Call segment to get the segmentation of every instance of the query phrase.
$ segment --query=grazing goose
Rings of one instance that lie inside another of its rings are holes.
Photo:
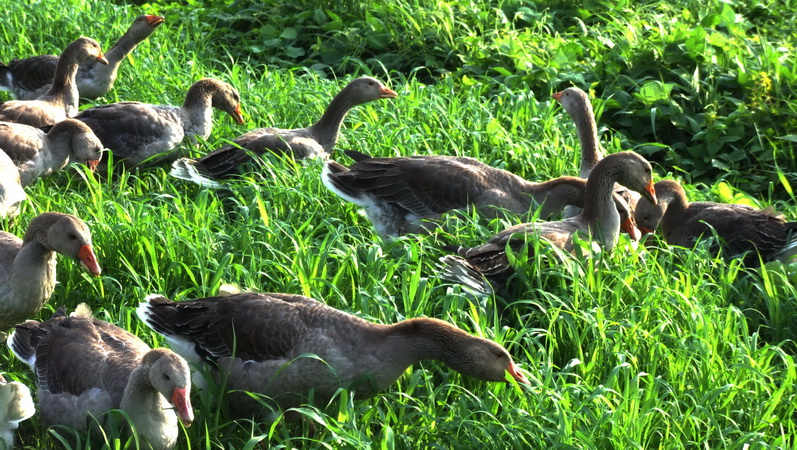
[[[570,87],[553,95],[554,99],[559,102],[575,124],[581,149],[581,156],[579,176],[586,179],[594,167],[603,157],[603,152],[600,146],[595,118],[592,106],[587,93],[577,87]],[[640,197],[637,193],[617,184],[614,191],[625,200],[632,212]],[[572,217],[580,213],[580,207],[566,207],[564,217]]]
[[[79,66],[75,81],[81,98],[95,99],[104,95],[113,87],[120,64],[135,47],[149,37],[160,24],[164,23],[164,18],[156,15],[139,15],[130,27],[114,46],[105,53],[107,64],[96,61],[83,62]],[[11,61],[7,66],[0,64],[0,90],[11,91],[15,98],[21,100],[34,100],[48,91],[54,79],[59,57],[54,55],[41,55]]]
[[[539,183],[530,182],[507,171],[491,167],[472,158],[431,155],[400,157],[372,158],[357,151],[347,150],[346,154],[357,162],[348,168],[334,161],[328,161],[322,173],[322,181],[331,190],[344,199],[361,206],[379,233],[384,236],[391,236],[428,231],[443,214],[454,209],[462,209],[472,205],[480,212],[491,217],[498,217],[503,209],[518,214],[524,214],[542,205],[540,217],[547,218],[562,211],[567,204],[583,207],[586,180],[573,177],[562,177]]]
[[[53,125],[46,133],[41,129],[22,124],[0,122],[0,150],[6,153],[17,166],[22,186],[29,186],[39,178],[50,174],[65,167],[71,161],[78,161],[84,163],[92,170],[96,168],[102,155],[103,145],[89,127],[80,121],[72,119],[67,119]]]
[[[102,420],[101,415],[112,409],[121,409],[129,416],[140,438],[153,449],[172,449],[179,435],[178,418],[189,427],[194,417],[190,399],[190,370],[185,360],[166,348],[151,349],[136,336],[112,324],[91,317],[91,311],[82,303],[71,316],[67,316],[62,307],[46,322],[28,321],[18,325],[8,340],[8,345],[16,357],[28,365],[34,374],[38,388],[38,401],[42,422],[46,425],[65,425],[77,430],[85,431],[91,415]]]
[[[718,251],[720,244],[726,251],[728,256],[735,257],[744,255],[743,262],[749,267],[757,267],[762,259],[765,263],[776,259],[788,263],[797,253],[797,222],[786,222],[783,217],[766,210],[760,210],[744,205],[704,202],[689,203],[683,187],[675,180],[663,180],[656,183],[655,187],[658,197],[658,204],[652,204],[644,199],[639,201],[635,215],[642,232],[653,232],[657,227],[661,228],[662,234],[668,244],[686,247],[691,247],[704,236],[708,238],[713,235],[712,228],[721,241],[713,248]]]
[[[211,78],[205,78],[196,82],[189,88],[182,106],[155,105],[136,102],[122,102],[88,108],[80,112],[75,118],[84,122],[93,130],[105,147],[111,150],[116,161],[121,161],[128,167],[136,166],[149,159],[172,159],[177,156],[173,153],[186,138],[193,140],[196,135],[207,140],[212,128],[212,107],[230,114],[239,124],[244,122],[240,107],[240,97],[238,91],[227,83]],[[100,164],[106,165],[108,159],[104,157]]]
[[[78,90],[75,80],[79,63],[95,60],[104,64],[108,64],[99,45],[95,40],[85,37],[81,37],[70,44],[63,52],[58,62],[52,85],[48,91],[34,100],[16,100],[3,103],[0,107],[0,121],[21,123],[36,127],[44,127],[73,116],[77,113],[79,97]]]
[[[54,290],[56,281],[56,252],[77,260],[94,276],[100,276],[101,270],[91,244],[91,234],[86,224],[75,216],[53,212],[45,212],[31,220],[23,240],[9,233],[0,231],[0,330],[6,329],[31,317],[38,312],[49,299]]]
[[[251,131],[235,139],[232,144],[226,145],[196,160],[185,158],[180,159],[173,164],[172,176],[195,182],[204,186],[219,186],[218,180],[236,175],[241,172],[241,166],[252,161],[252,155],[262,156],[265,152],[290,153],[297,159],[328,156],[336,143],[342,123],[349,110],[355,106],[383,98],[395,98],[398,94],[385,86],[379,81],[370,77],[361,77],[352,81],[332,99],[320,120],[308,128],[294,129],[262,128]]]
[[[409,319],[392,325],[375,324],[330,307],[316,300],[298,295],[280,294],[241,293],[228,296],[173,302],[161,296],[149,295],[136,312],[146,324],[166,337],[173,349],[193,363],[205,362],[223,370],[227,388],[263,394],[282,409],[301,405],[312,389],[314,403],[324,406],[341,387],[354,389],[358,398],[369,398],[390,386],[414,363],[426,359],[437,360],[466,375],[485,381],[505,381],[507,371],[518,383],[529,383],[503,347],[491,341],[471,335],[446,322],[428,318]],[[263,406],[242,394],[234,403],[238,414],[245,416],[259,413]]]
[[[15,217],[19,212],[19,206],[27,197],[21,184],[19,171],[14,163],[6,153],[0,150],[0,218],[7,217]]]
[[[650,164],[642,157],[632,152],[620,152],[603,158],[593,169],[587,181],[584,208],[577,216],[556,222],[536,222],[517,225],[506,229],[489,239],[485,244],[470,248],[459,247],[456,251],[464,258],[452,257],[444,257],[444,263],[450,266],[466,266],[471,274],[474,270],[487,277],[497,280],[506,279],[512,270],[506,251],[507,244],[516,252],[526,244],[526,235],[539,236],[553,245],[567,251],[573,251],[573,235],[577,233],[600,243],[607,250],[613,249],[617,242],[621,224],[621,219],[612,199],[613,185],[618,182],[648,198],[652,203],[656,204],[656,194],[652,180],[652,170]]]
[[[0,438],[6,445],[2,448],[11,449],[14,445],[14,440],[13,431],[17,429],[20,422],[29,418],[35,413],[35,406],[29,388],[23,384],[17,381],[7,382],[4,377],[0,374]]]

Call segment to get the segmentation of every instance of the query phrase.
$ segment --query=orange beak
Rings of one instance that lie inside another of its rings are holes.
[[[553,98],[558,101],[560,100],[562,95],[564,91],[561,91],[554,94],[552,94],[552,98]]]
[[[90,245],[87,244],[82,246],[79,250],[77,257],[83,267],[85,267],[92,275],[96,276],[100,276],[101,270],[96,257]]]
[[[155,15],[146,15],[145,17],[147,21],[150,26],[155,27],[165,22],[165,18],[161,16]]]
[[[517,365],[511,360],[509,366],[507,369],[510,375],[520,384],[529,385],[531,384],[527,377],[522,373]]]
[[[380,89],[379,98],[395,98],[399,95],[394,91],[384,86]]]
[[[102,53],[100,53],[96,58],[97,60],[103,64],[108,65],[109,63],[108,61]]]
[[[631,239],[635,241],[639,240],[639,236],[638,231],[639,231],[635,225],[633,220],[629,217],[622,221],[621,226],[621,231],[627,233],[631,238]]]
[[[648,184],[641,193],[644,197],[654,205],[657,205],[657,200],[654,185],[651,179]]]
[[[99,159],[95,160],[91,160],[87,161],[87,165],[91,171],[96,171],[97,168],[100,161]]]
[[[235,109],[231,114],[235,120],[238,124],[244,124],[244,120],[240,106],[241,105],[237,105]]]
[[[639,229],[642,234],[651,234],[655,232],[655,230],[644,226],[639,226]]]
[[[183,425],[187,427],[190,427],[194,419],[194,415],[188,391],[186,388],[175,388],[170,401],[175,408],[178,416]]]

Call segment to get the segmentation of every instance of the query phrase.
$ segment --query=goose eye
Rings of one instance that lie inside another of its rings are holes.
[[[78,239],[78,236],[74,233],[70,233],[68,237],[71,239],[76,240]]]
[[[164,376],[164,377],[167,381],[171,381],[171,377],[167,374],[162,375]]]

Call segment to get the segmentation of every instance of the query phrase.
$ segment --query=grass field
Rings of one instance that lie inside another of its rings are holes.
[[[438,276],[442,244],[478,244],[497,231],[524,218],[493,222],[470,216],[451,217],[448,232],[383,241],[364,217],[321,185],[319,161],[297,162],[274,158],[261,169],[215,192],[170,177],[166,168],[140,170],[101,180],[82,166],[43,179],[28,189],[29,198],[17,220],[0,220],[0,228],[22,236],[29,220],[45,210],[75,214],[89,223],[103,275],[94,280],[71,261],[59,257],[58,288],[39,318],[47,318],[56,307],[89,303],[97,316],[130,330],[154,346],[164,341],[138,321],[133,309],[149,292],[179,300],[215,295],[223,282],[254,291],[304,294],[376,322],[388,323],[419,316],[436,317],[503,344],[533,382],[528,390],[468,379],[431,360],[414,366],[392,387],[372,400],[359,401],[344,390],[327,408],[303,407],[301,424],[286,423],[282,417],[272,424],[230,419],[217,392],[194,393],[196,422],[181,435],[178,448],[404,448],[793,448],[797,443],[794,336],[797,329],[797,281],[793,266],[769,265],[755,272],[711,256],[703,247],[694,251],[667,247],[663,242],[645,250],[622,237],[618,249],[583,260],[554,261],[544,250],[520,268],[522,289],[516,299],[474,298]],[[199,156],[252,128],[274,125],[285,128],[309,125],[320,116],[327,102],[354,74],[330,79],[309,68],[256,64],[256,54],[237,62],[234,48],[219,55],[204,23],[178,19],[191,17],[191,6],[142,8],[94,0],[10,4],[0,20],[0,61],[40,53],[55,53],[79,35],[89,35],[108,47],[140,12],[164,13],[171,20],[162,26],[123,63],[115,89],[95,104],[128,100],[180,105],[189,85],[205,75],[225,80],[240,89],[246,124],[241,126],[217,111],[212,136],[187,152]],[[357,107],[347,117],[338,147],[384,156],[422,154],[468,155],[536,181],[576,173],[579,158],[574,126],[549,94],[579,81],[577,73],[528,88],[529,80],[441,74],[432,84],[421,82],[412,72],[372,72],[400,96]],[[797,218],[791,184],[797,174],[773,167],[777,160],[757,160],[711,180],[696,172],[687,190],[692,200],[756,202]],[[650,148],[648,141],[633,141],[633,129],[617,129],[611,101],[595,99],[602,142],[607,151]],[[69,430],[46,430],[35,415],[18,429],[19,448],[57,447]],[[657,153],[656,178],[692,176],[675,157],[688,150],[674,146]],[[641,34],[674,5],[664,4],[660,10],[647,5],[633,21],[614,22],[608,12],[602,19]],[[31,373],[6,349],[0,353],[0,370],[33,387]],[[760,147],[789,150],[794,135],[771,136],[761,131]],[[110,448],[136,448],[117,430],[108,430]],[[619,113],[628,117],[651,117],[650,107]],[[793,21],[794,9],[785,8],[778,23]],[[795,87],[781,74],[779,89],[793,92]],[[763,38],[775,33],[763,23],[755,32]],[[580,56],[599,65],[598,51]],[[344,164],[351,163],[341,152],[332,156]],[[794,114],[783,116],[783,123],[796,123]],[[793,61],[794,45],[782,51]],[[789,99],[781,111],[797,110]],[[616,77],[634,78],[630,68]],[[742,65],[756,55],[739,55]],[[733,183],[751,175],[751,184]]]

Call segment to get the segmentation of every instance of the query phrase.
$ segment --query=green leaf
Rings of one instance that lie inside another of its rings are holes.
[[[290,27],[286,27],[280,35],[280,38],[285,39],[290,39],[288,40],[296,39],[298,35],[297,31],[294,28]]]

